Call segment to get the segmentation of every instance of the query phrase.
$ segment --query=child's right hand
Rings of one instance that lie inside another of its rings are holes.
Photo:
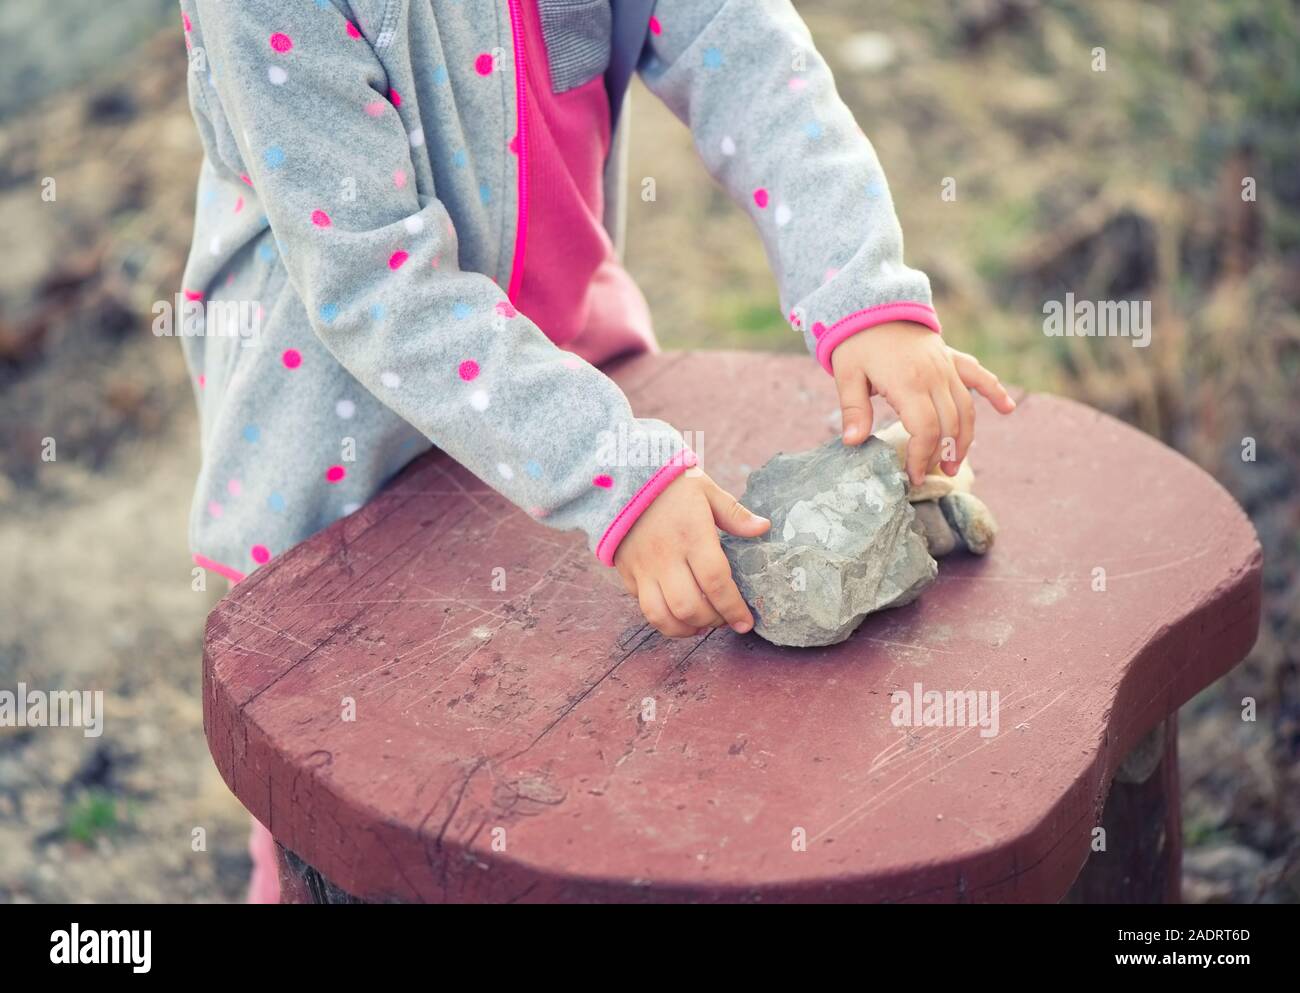
[[[725,623],[742,635],[753,627],[753,617],[735,585],[716,527],[740,537],[758,537],[770,528],[771,522],[753,513],[701,472],[685,472],[667,486],[644,511],[620,543],[613,560],[628,592],[637,597],[645,619],[665,637],[692,637]]]

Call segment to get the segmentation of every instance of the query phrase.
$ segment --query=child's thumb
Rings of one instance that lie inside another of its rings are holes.
[[[707,497],[717,527],[733,535],[740,537],[756,537],[767,531],[771,525],[770,521],[754,513],[742,505],[738,499],[715,484],[707,489]]]

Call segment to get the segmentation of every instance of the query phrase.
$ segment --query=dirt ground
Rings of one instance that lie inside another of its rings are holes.
[[[923,5],[882,2],[869,23],[849,0],[798,3],[837,73],[841,91],[881,154],[907,234],[910,262],[931,274],[948,337],[1022,385],[1067,393],[1135,423],[1201,463],[1243,503],[1260,533],[1266,556],[1266,620],[1257,648],[1240,668],[1185,707],[1180,721],[1187,900],[1293,902],[1300,898],[1300,500],[1300,310],[1300,171],[1292,151],[1300,111],[1297,14],[1287,2],[1193,4],[1176,20],[1162,3],[959,0]],[[61,37],[40,35],[0,73],[0,255],[0,591],[0,686],[102,688],[111,717],[101,738],[0,727],[0,901],[227,901],[240,899],[247,879],[246,817],[216,775],[203,741],[199,692],[202,620],[220,590],[194,591],[184,529],[198,456],[190,388],[176,342],[149,335],[149,305],[175,292],[188,241],[198,146],[183,98],[184,56],[173,3],[122,0],[134,35],[78,42],[77,72],[32,86]],[[795,349],[753,228],[699,168],[686,133],[643,89],[636,93],[628,264],[645,289],[665,346]],[[1149,350],[1043,338],[1040,303],[1068,288],[1083,298],[1151,298],[1158,326]],[[91,31],[97,5],[77,0],[67,17]],[[1242,175],[1258,178],[1260,199],[1247,205],[1237,194]],[[0,40],[25,28],[10,7],[0,17]],[[58,178],[58,202],[39,199],[44,177]],[[1258,700],[1259,721],[1242,722],[1240,700]],[[653,203],[637,197],[645,176],[656,179]],[[1239,457],[1245,437],[1257,441],[1256,461]],[[1108,69],[1092,69],[1095,47],[1106,47]],[[47,437],[57,439],[57,460],[41,461]],[[944,178],[955,179],[957,199],[939,197]]]

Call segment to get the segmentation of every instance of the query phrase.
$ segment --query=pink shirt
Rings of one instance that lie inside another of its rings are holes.
[[[644,296],[619,261],[602,221],[604,208],[603,175],[611,140],[608,98],[602,75],[559,95],[553,92],[536,0],[527,0],[522,6],[526,60],[528,214],[524,245],[523,275],[512,302],[556,344],[597,365],[622,354],[658,350]]]

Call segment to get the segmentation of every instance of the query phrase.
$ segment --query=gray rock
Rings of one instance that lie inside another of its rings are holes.
[[[925,539],[914,525],[914,511],[907,498],[907,481],[893,447],[874,437],[859,448],[846,447],[837,438],[807,453],[779,454],[751,475],[742,503],[772,521],[772,529],[761,538],[747,539],[724,535],[723,544],[739,589],[756,616],[755,632],[775,644],[789,646],[825,646],[845,640],[869,613],[910,603],[937,575],[937,565],[928,553]]]

